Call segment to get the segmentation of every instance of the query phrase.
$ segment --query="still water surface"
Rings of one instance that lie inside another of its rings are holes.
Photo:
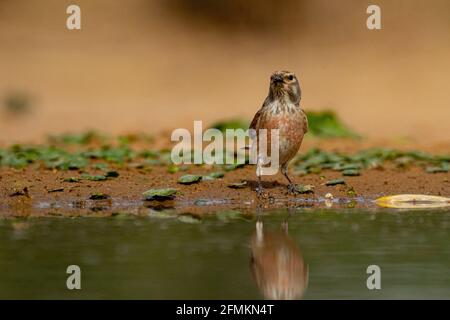
[[[309,299],[347,299],[450,298],[450,211],[446,210],[425,211],[421,210],[363,210],[359,209],[335,210],[300,209],[289,213],[283,210],[266,212],[257,219],[251,215],[241,215],[236,211],[223,212],[200,219],[189,216],[178,216],[149,210],[149,217],[128,217],[124,215],[108,218],[37,218],[0,220],[0,298],[83,299],[260,299],[273,296]],[[80,265],[82,274],[81,290],[67,290],[66,285],[66,267],[73,264]],[[369,265],[378,265],[381,269],[381,290],[368,290],[366,286],[367,275],[366,270]]]

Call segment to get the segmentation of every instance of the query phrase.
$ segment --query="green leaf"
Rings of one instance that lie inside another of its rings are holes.
[[[50,193],[60,192],[64,191],[64,188],[62,187],[58,187],[60,188],[56,188],[47,190],[49,194]]]
[[[92,165],[92,167],[93,169],[106,170],[108,169],[108,164],[104,163],[96,163]]]
[[[240,129],[247,130],[250,124],[246,121],[241,119],[229,119],[231,120],[226,120],[217,122],[212,125],[211,128],[214,128],[224,132],[228,129]]]
[[[243,182],[233,182],[228,184],[227,187],[235,189],[241,189],[246,187],[247,186],[247,182],[245,181],[241,181]]]
[[[150,189],[142,193],[146,200],[159,200],[170,199],[174,198],[177,192],[177,189],[173,188],[163,188],[159,189]]]
[[[50,157],[46,159],[45,163],[46,167],[52,169],[54,168],[62,170],[74,170],[81,169],[86,167],[88,163],[87,159],[86,159],[81,156],[77,154],[68,155],[66,154],[62,154],[58,157]]]
[[[356,138],[359,136],[344,125],[334,112],[330,111],[322,111],[318,112],[307,112],[308,124],[309,128],[309,132],[316,136],[328,138],[333,137],[343,137]]]
[[[354,200],[350,200],[347,204],[347,208],[355,208],[357,204],[358,203]]]
[[[308,169],[308,173],[319,174],[321,173],[322,169],[319,167],[311,167]]]
[[[76,177],[68,177],[70,178],[66,178],[62,181],[67,182],[77,182],[81,181],[81,179]]]
[[[357,170],[362,168],[362,165],[359,163],[352,163],[346,164],[338,163],[331,168],[334,170],[340,171],[353,170]]]
[[[426,172],[429,173],[444,173],[448,172],[448,169],[443,167],[430,166],[426,168]]]
[[[343,176],[359,176],[360,174],[361,173],[357,170],[353,169],[347,169],[342,172]]]
[[[103,193],[93,193],[95,194],[91,194],[89,198],[91,200],[100,200],[109,199],[110,197],[110,196]]]
[[[346,192],[349,197],[353,197],[357,196],[357,194],[353,187],[350,186]]]
[[[222,178],[224,177],[224,173],[222,172],[213,172],[208,175],[210,178],[217,179]]]
[[[107,177],[103,175],[94,175],[85,174],[81,175],[81,178],[85,180],[96,181],[102,181],[107,180]]]
[[[202,178],[202,176],[198,175],[187,174],[182,176],[178,179],[178,183],[187,185],[199,182]]]
[[[330,180],[325,183],[326,186],[332,186],[341,184],[345,184],[345,180],[343,179],[333,179],[335,180]]]
[[[56,136],[54,134],[53,136],[49,136],[49,140],[51,143],[68,144],[88,144],[97,139],[98,140],[102,138],[99,134],[93,131],[87,131],[87,132],[79,134],[64,134]]]
[[[310,193],[314,193],[314,187],[313,185],[309,185],[297,184],[296,186],[295,184],[295,189],[298,193],[305,194]]]
[[[199,199],[195,200],[194,204],[197,206],[203,206],[211,204],[211,201],[207,199]]]
[[[140,157],[147,158],[155,159],[159,157],[159,152],[158,152],[151,150],[146,150],[139,153],[139,155]]]
[[[167,170],[168,172],[173,174],[174,173],[178,172],[180,170],[179,166],[174,165],[170,165]]]
[[[245,164],[228,164],[230,165],[225,165],[224,168],[225,171],[231,171],[245,166]]]

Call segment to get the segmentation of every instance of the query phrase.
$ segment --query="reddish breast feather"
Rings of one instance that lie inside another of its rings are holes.
[[[274,129],[279,129],[280,138],[284,138],[284,137],[293,139],[298,138],[303,135],[303,123],[302,118],[300,113],[292,114],[287,113],[283,113],[278,115],[273,115],[267,118],[261,119],[260,128],[269,130]]]

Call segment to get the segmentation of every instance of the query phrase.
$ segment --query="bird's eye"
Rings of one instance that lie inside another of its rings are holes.
[[[290,81],[292,81],[294,78],[294,76],[292,75],[290,75],[286,78]]]

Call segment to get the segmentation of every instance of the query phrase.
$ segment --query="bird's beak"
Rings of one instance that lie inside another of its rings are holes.
[[[283,83],[283,77],[280,75],[273,75],[271,79],[273,84],[279,84]]]

